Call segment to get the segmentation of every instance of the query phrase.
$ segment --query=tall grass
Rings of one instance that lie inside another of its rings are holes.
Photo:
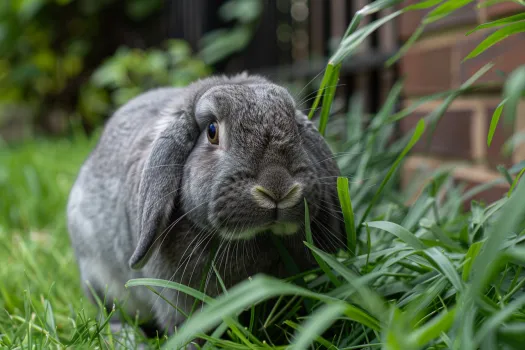
[[[341,128],[336,121],[328,122],[341,64],[372,31],[403,12],[433,7],[421,25],[437,20],[472,1],[423,1],[364,26],[359,25],[364,17],[402,2],[394,0],[379,0],[358,12],[351,23],[338,49],[330,59],[311,111],[322,104],[319,128],[330,141],[343,176],[338,180],[338,192],[345,221],[349,250],[336,256],[328,254],[313,245],[311,235],[316,233],[308,230],[305,244],[317,257],[319,268],[286,281],[259,275],[241,283],[215,299],[181,284],[152,279],[130,280],[127,288],[163,287],[177,289],[202,301],[205,307],[189,319],[171,339],[144,339],[132,318],[126,331],[112,332],[107,321],[116,310],[98,310],[84,300],[64,226],[65,198],[80,163],[93,143],[83,138],[55,143],[40,141],[14,149],[3,148],[0,157],[0,260],[5,263],[0,265],[0,346],[7,348],[138,348],[140,343],[152,348],[177,349],[198,337],[205,339],[204,349],[420,349],[424,348],[485,349],[518,349],[525,341],[525,302],[523,265],[525,261],[525,184],[518,181],[525,163],[501,170],[509,184],[509,194],[492,204],[473,203],[470,211],[465,212],[462,205],[476,193],[494,184],[486,184],[465,192],[453,182],[448,168],[425,174],[407,190],[401,192],[398,187],[398,169],[414,144],[435,125],[453,100],[476,86],[476,81],[491,68],[490,63],[483,67],[458,89],[423,98],[404,110],[396,112],[394,106],[402,90],[402,82],[396,84],[378,114],[365,121],[357,103],[347,114],[345,137],[331,138]],[[519,68],[507,79],[500,108],[496,110],[490,130],[495,130],[501,111],[510,120],[515,117],[516,105],[525,86],[525,68]],[[395,123],[409,114],[419,104],[437,98],[444,100],[442,104],[419,122],[412,132],[391,143]],[[523,23],[520,16],[484,27]],[[407,45],[392,62],[405,53]],[[307,210],[304,221],[309,228]],[[416,193],[415,203],[408,204]],[[494,39],[484,45],[488,48]]]

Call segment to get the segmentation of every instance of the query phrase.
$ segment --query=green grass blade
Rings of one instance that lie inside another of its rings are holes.
[[[377,221],[375,222],[367,222],[366,224],[368,227],[380,229],[390,233],[394,235],[411,247],[416,250],[423,250],[427,248],[414,234],[403,227],[397,224],[392,222],[382,221]]]
[[[316,253],[312,253],[315,259],[319,266],[328,277],[333,284],[337,287],[341,286],[341,283],[333,273],[328,266]],[[311,228],[309,210],[308,205],[305,197],[304,201],[305,209],[305,233],[307,242],[313,246],[313,238]]]
[[[485,321],[479,330],[475,337],[474,342],[479,345],[483,342],[490,332],[496,332],[499,327],[519,309],[525,305],[525,294],[520,296],[511,302],[502,309],[493,315]]]
[[[334,54],[330,57],[329,63],[336,65],[340,63],[349,55],[358,48],[365,39],[382,25],[395,18],[400,15],[403,11],[399,10],[377,20],[363,27],[355,32],[351,34],[343,40]]]
[[[408,51],[419,38],[420,38],[424,31],[425,27],[424,25],[420,25],[412,34],[409,38],[394,55],[387,60],[385,64],[386,67],[389,67],[400,60]]]
[[[480,252],[474,260],[471,271],[472,277],[471,282],[466,291],[462,296],[460,301],[461,309],[457,310],[460,317],[456,320],[460,330],[459,335],[454,346],[458,349],[474,349],[475,345],[472,340],[473,338],[474,320],[476,311],[474,302],[480,298],[486,286],[490,281],[499,265],[499,261],[502,255],[502,248],[509,235],[517,230],[525,215],[525,207],[522,202],[525,197],[525,183],[521,182],[517,185],[516,192],[506,201],[501,210],[498,218],[486,236],[488,237],[484,243]]]
[[[473,262],[479,253],[483,244],[483,242],[474,242],[470,247],[464,259],[465,260],[465,264],[463,265],[462,276],[463,281],[466,282],[468,281],[472,267]]]
[[[345,223],[345,227],[347,236],[347,247],[351,254],[351,255],[356,256],[356,248],[357,236],[355,226],[354,214],[350,197],[348,179],[344,177],[339,177],[337,180],[337,187],[339,199]]]
[[[504,118],[506,124],[513,124],[516,118],[516,112],[518,104],[522,96],[522,94],[525,89],[525,65],[522,65],[514,70],[506,81],[504,87],[503,96],[506,101],[504,109]]]
[[[456,269],[448,257],[444,255],[441,251],[436,248],[431,248],[424,251],[424,253],[451,283],[458,292],[463,292],[464,286],[460,277]]]
[[[514,15],[503,18],[493,21],[485,23],[479,25],[475,28],[471,30],[466,33],[467,36],[477,31],[484,29],[491,28],[504,25],[509,24],[516,22],[525,20],[525,13],[521,13]]]
[[[394,6],[400,3],[405,0],[377,0],[365,6],[357,12],[363,15],[369,15]]]
[[[525,171],[525,168],[523,168],[518,174],[512,183],[512,184],[508,192],[507,197],[511,198],[510,197],[515,187],[519,181],[521,177]]]
[[[332,75],[333,69],[334,71],[334,66],[329,64],[328,64],[325,70],[321,84],[317,92],[316,97],[313,103],[309,113],[308,118],[311,120],[313,117],[317,108],[326,86],[328,85],[328,82]]]
[[[437,7],[433,10],[424,18],[423,23],[426,24],[432,23],[438,20],[447,16],[460,8],[465,6],[474,1],[475,0],[448,0]]]
[[[275,278],[262,275],[257,275],[253,279],[243,281],[229,290],[229,294],[220,296],[211,303],[205,306],[202,311],[186,321],[175,336],[166,342],[165,349],[177,349],[186,344],[201,333],[208,332],[225,318],[237,313],[267,299],[282,295],[298,295],[329,303],[340,302],[340,301],[322,294],[313,292],[297,286],[283,282]],[[355,308],[356,312],[361,310]]]
[[[396,171],[399,165],[406,155],[419,140],[425,129],[425,124],[423,120],[420,120],[418,123],[412,136],[406,147],[403,150],[394,163],[381,183],[378,189],[367,208],[358,226],[358,230],[362,226],[368,215],[378,200],[381,195],[383,190],[395,171]]]
[[[322,335],[339,316],[343,314],[346,309],[346,305],[343,303],[332,303],[323,305],[312,314],[298,332],[296,332],[295,338],[290,347],[291,350],[306,350],[314,341],[318,336]]]
[[[333,344],[332,343],[321,336],[317,336],[314,340],[322,346],[323,346],[327,349],[333,348]],[[303,331],[303,327],[300,325],[292,321],[288,320],[287,320],[283,323],[290,327],[296,331],[296,333],[301,332]],[[282,350],[288,350],[291,348],[287,347],[286,348]],[[271,348],[272,350],[275,348]]]
[[[350,291],[359,293],[367,309],[378,318],[385,317],[386,309],[384,306],[384,302],[380,296],[366,286],[365,281],[369,280],[369,275],[367,275],[360,277],[355,274],[348,268],[338,261],[335,258],[310,244],[306,243],[304,244],[313,251],[344,278],[348,282]]]
[[[408,6],[403,9],[405,11],[409,11],[425,9],[435,6],[443,1],[444,0],[425,0]]]
[[[137,279],[132,279],[127,282],[125,286],[128,287],[145,286],[158,287],[178,290],[197,299],[206,303],[214,302],[212,298],[199,291],[195,289],[176,282],[163,280],[159,279],[149,278],[139,278]]]
[[[492,116],[487,139],[487,145],[490,146],[500,118],[502,112],[505,104],[506,100],[503,100],[497,107]]]
[[[453,310],[444,311],[438,316],[432,319],[432,320],[409,335],[408,342],[418,348],[422,348],[423,347],[430,342],[439,338],[442,333],[446,333],[451,327],[453,325],[456,314],[456,309],[451,309]]]
[[[525,32],[525,22],[519,22],[508,25],[503,28],[498,30],[489,36],[485,39],[473,50],[467,55],[464,61],[478,56],[489,48],[501,41],[514,34]]]
[[[50,302],[46,299],[44,302],[45,309],[46,327],[49,332],[53,337],[53,338],[57,338],[56,327],[55,317],[54,315],[52,306]]]
[[[328,85],[325,90],[323,96],[323,101],[320,119],[319,124],[319,133],[324,136],[332,104],[337,86],[337,82],[339,78],[340,68],[341,70],[341,63],[336,64],[332,70],[330,70],[330,75],[327,83]],[[329,70],[327,67],[327,73]]]

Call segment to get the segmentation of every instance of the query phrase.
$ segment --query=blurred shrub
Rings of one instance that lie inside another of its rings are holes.
[[[115,109],[137,94],[154,87],[166,85],[181,86],[210,73],[210,69],[206,64],[215,64],[246,47],[253,35],[263,10],[263,2],[259,0],[228,0],[220,8],[219,15],[227,28],[216,29],[206,34],[201,42],[199,54],[193,53],[186,42],[179,40],[162,41],[166,34],[162,7],[165,2],[161,0],[0,0],[0,137],[16,140],[29,135],[36,130],[54,133],[68,132],[70,120],[80,121],[89,130],[97,127]]]
[[[198,55],[208,64],[214,64],[233,54],[243,50],[249,43],[255,32],[256,27],[264,9],[264,5],[262,0],[229,0],[222,5],[219,10],[219,16],[225,22],[234,24],[230,29],[222,28],[211,31],[204,36],[201,40],[201,50]]]
[[[83,86],[81,90],[78,111],[93,125],[97,125],[103,117],[132,98],[149,89],[160,86],[183,86],[210,73],[210,68],[200,60],[192,57],[191,47],[184,41],[180,40],[169,40],[164,43],[162,50],[154,48],[146,50],[121,48],[111,57],[106,60],[93,74],[89,82]]]
[[[113,108],[142,90],[161,84],[181,85],[208,72],[202,63],[191,58],[189,47],[182,42],[170,41],[161,49],[143,50],[148,47],[157,46],[166,35],[160,19],[163,0],[5,0],[0,2],[0,128],[19,137],[18,129],[22,125],[58,133],[68,130],[68,120],[73,115],[83,119],[84,125],[94,126]],[[114,50],[120,46],[138,47],[143,49],[124,49]],[[184,69],[184,72],[175,72],[175,68]],[[107,57],[115,54],[98,67]]]

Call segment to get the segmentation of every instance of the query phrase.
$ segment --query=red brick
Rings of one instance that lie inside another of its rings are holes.
[[[521,33],[510,36],[481,54],[460,64],[459,77],[460,81],[464,82],[483,66],[492,61],[495,65],[493,69],[478,80],[477,83],[492,83],[500,85],[505,81],[505,78],[497,74],[498,70],[508,74],[516,68],[524,63],[525,51],[525,33]],[[494,31],[489,31],[470,35],[462,40],[457,42],[456,46],[459,51],[458,59],[462,60],[484,39]]]
[[[430,24],[425,27],[425,33],[429,33],[444,30],[475,23],[477,22],[477,10],[475,2],[472,3],[461,8],[449,15],[437,21]],[[420,24],[425,15],[433,9],[410,11],[400,16],[399,22],[400,28],[400,35],[403,40],[405,40],[409,38]],[[418,3],[419,0],[404,1],[403,6]]]
[[[501,185],[497,185],[481,192],[470,198],[463,203],[464,210],[470,210],[471,205],[472,201],[476,201],[486,204],[484,205],[490,204],[502,198],[508,192],[508,188]],[[471,181],[464,179],[454,179],[455,186],[460,184],[464,185],[464,193],[475,187],[483,184],[483,182],[479,182]]]
[[[512,155],[507,156],[503,155],[502,151],[502,147],[507,140],[513,135],[513,128],[510,126],[504,124],[504,118],[502,114],[492,140],[491,146],[487,150],[487,160],[489,164],[493,168],[501,164],[507,166],[507,167],[513,165]],[[487,130],[489,130],[489,126],[491,121],[491,118],[497,106],[487,108],[486,112],[487,118]]]
[[[472,159],[472,147],[470,127],[471,128],[473,111],[468,109],[457,110],[450,110],[445,113],[437,125],[432,138],[431,143],[429,148],[427,148],[428,140],[431,129],[429,125],[418,143],[414,146],[413,151],[420,153],[428,153],[439,156],[457,159]],[[417,112],[402,120],[400,126],[403,133],[408,133],[426,113]]]
[[[449,46],[445,47],[437,48],[424,51],[418,51],[410,50],[401,62],[401,74],[406,76],[405,87],[404,93],[410,96],[429,94],[446,90],[451,88],[453,81],[451,71],[452,47]]]
[[[505,2],[490,6],[486,8],[487,14],[490,19],[498,18],[515,13],[525,11],[525,7],[516,3],[512,2]]]

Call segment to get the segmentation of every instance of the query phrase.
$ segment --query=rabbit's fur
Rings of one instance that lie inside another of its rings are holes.
[[[333,251],[342,245],[344,231],[337,196],[336,181],[339,171],[328,146],[308,118],[296,108],[294,100],[285,89],[261,77],[242,74],[231,77],[214,77],[200,80],[185,88],[160,88],[138,96],[119,109],[108,121],[97,145],[83,165],[70,194],[67,211],[69,232],[78,262],[85,291],[89,293],[85,280],[111,305],[114,298],[125,301],[125,310],[134,316],[138,310],[141,318],[151,318],[156,329],[170,331],[185,319],[162,299],[144,287],[125,288],[125,283],[132,278],[148,277],[169,280],[198,288],[210,254],[212,237],[218,244],[216,267],[228,287],[258,272],[284,277],[286,270],[270,233],[281,233],[282,241],[301,268],[311,267],[312,257],[304,245],[304,197],[308,203],[315,243],[323,249]],[[194,300],[170,289],[159,289],[162,296],[186,312],[190,310]],[[212,271],[208,276],[205,293],[217,295],[222,289]],[[210,144],[207,134],[208,125],[216,120],[219,127],[219,145]],[[255,186],[261,186],[279,198],[292,188],[286,200],[276,206],[272,200],[258,192]],[[276,226],[267,226],[277,221],[289,223],[298,228],[297,233],[283,232]]]

